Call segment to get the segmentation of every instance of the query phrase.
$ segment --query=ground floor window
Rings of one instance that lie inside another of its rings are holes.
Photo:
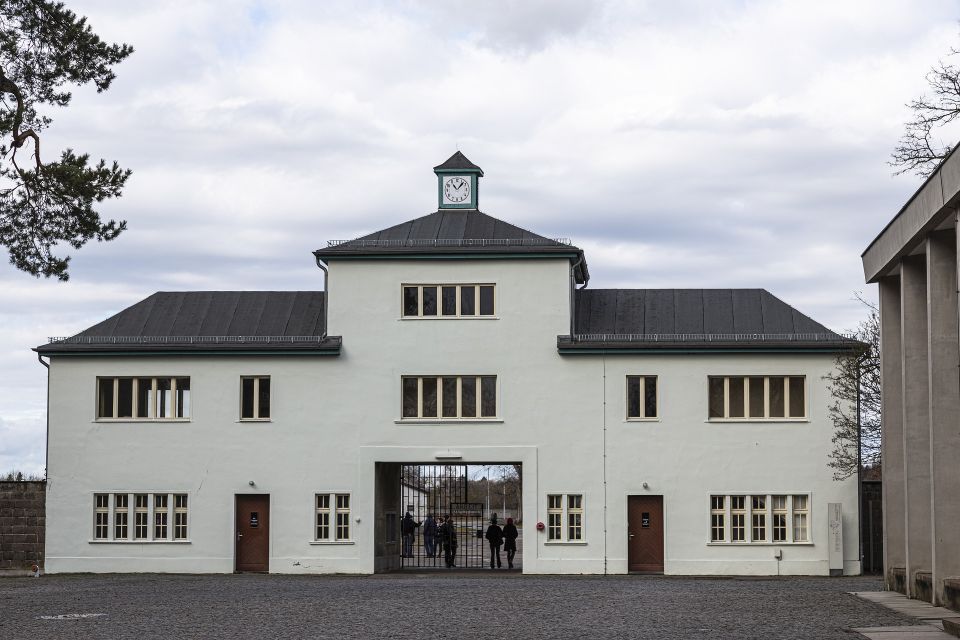
[[[121,542],[134,541],[138,542],[153,541],[188,541],[188,523],[187,494],[177,493],[114,493],[94,493],[94,540],[101,541]],[[173,525],[169,526],[171,512]]]
[[[778,494],[710,495],[710,542],[715,543],[809,543],[809,494],[788,495]],[[792,529],[786,524],[793,521]]]
[[[350,508],[351,496],[347,493],[320,493],[315,495],[315,542],[341,542],[351,540]]]
[[[547,499],[547,522],[548,541],[555,542],[577,542],[583,540],[584,515],[583,500],[583,494],[548,494]]]

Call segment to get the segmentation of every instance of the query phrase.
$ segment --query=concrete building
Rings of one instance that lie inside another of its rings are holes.
[[[437,168],[438,211],[355,240],[333,243],[315,252],[325,292],[159,292],[73,337],[53,340],[36,350],[49,360],[49,471],[47,571],[367,573],[398,568],[402,469],[406,465],[521,465],[524,573],[623,573],[636,570],[683,574],[859,574],[856,482],[833,482],[827,463],[832,434],[825,377],[852,344],[762,289],[593,290],[584,251],[564,240],[547,239],[480,212],[476,192],[482,171],[459,152]],[[449,500],[456,513],[473,510]]]
[[[917,191],[862,254],[866,282],[879,284],[881,334],[883,497],[884,519],[884,569],[887,588],[938,604],[960,608],[960,463],[960,348],[958,344],[958,305],[957,218],[960,201],[960,155],[953,152]]]

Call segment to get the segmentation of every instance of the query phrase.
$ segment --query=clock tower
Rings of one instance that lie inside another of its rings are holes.
[[[482,169],[474,164],[458,151],[439,166],[434,167],[434,171],[438,177],[438,209],[478,209],[478,181],[483,175]]]

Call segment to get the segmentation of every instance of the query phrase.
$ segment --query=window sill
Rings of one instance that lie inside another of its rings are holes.
[[[143,418],[139,419],[131,418],[99,418],[91,421],[95,423],[118,424],[154,424],[177,423],[189,423],[193,420],[189,418]]]
[[[543,544],[546,546],[587,546],[587,541],[545,541]]]
[[[248,419],[240,419],[235,422],[239,424],[246,423],[270,423],[274,421],[269,418],[262,418],[256,419],[250,418]]]
[[[451,425],[462,424],[483,424],[487,423],[498,424],[503,423],[504,419],[494,418],[479,418],[457,419],[430,419],[419,418],[415,419],[398,419],[394,420],[394,424],[417,425],[426,425],[447,424]]]
[[[419,321],[424,320],[429,321],[448,320],[446,321],[463,320],[500,320],[499,316],[492,315],[474,316],[441,316],[410,316],[397,318],[401,321]]]
[[[654,417],[652,418],[627,418],[623,421],[624,423],[641,422],[661,422],[661,417]]]
[[[185,540],[105,540],[94,539],[87,542],[90,544],[121,544],[125,545],[134,544],[190,544],[193,542],[189,539]]]
[[[308,542],[311,545],[317,546],[318,545],[322,546],[327,545],[354,545],[355,541],[351,540],[331,541],[317,540],[313,540]]]
[[[778,418],[759,418],[755,419],[739,418],[709,418],[704,422],[709,423],[722,423],[745,424],[797,423],[807,423],[811,422],[809,418]]]
[[[746,547],[755,546],[760,547],[783,546],[789,546],[793,547],[798,546],[814,546],[814,543],[810,542],[707,542],[706,546],[729,547]]]

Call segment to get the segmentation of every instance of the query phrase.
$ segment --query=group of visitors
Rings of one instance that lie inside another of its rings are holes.
[[[451,514],[437,519],[430,513],[423,522],[416,522],[409,510],[401,520],[402,558],[413,558],[413,547],[417,528],[423,526],[423,535],[424,553],[427,558],[439,558],[442,551],[446,567],[454,568],[458,546],[456,524]],[[512,518],[508,518],[504,527],[499,527],[497,514],[493,514],[484,537],[488,541],[491,553],[490,568],[502,568],[501,546],[506,553],[509,570],[514,568],[514,558],[517,550],[516,543],[519,533]]]

